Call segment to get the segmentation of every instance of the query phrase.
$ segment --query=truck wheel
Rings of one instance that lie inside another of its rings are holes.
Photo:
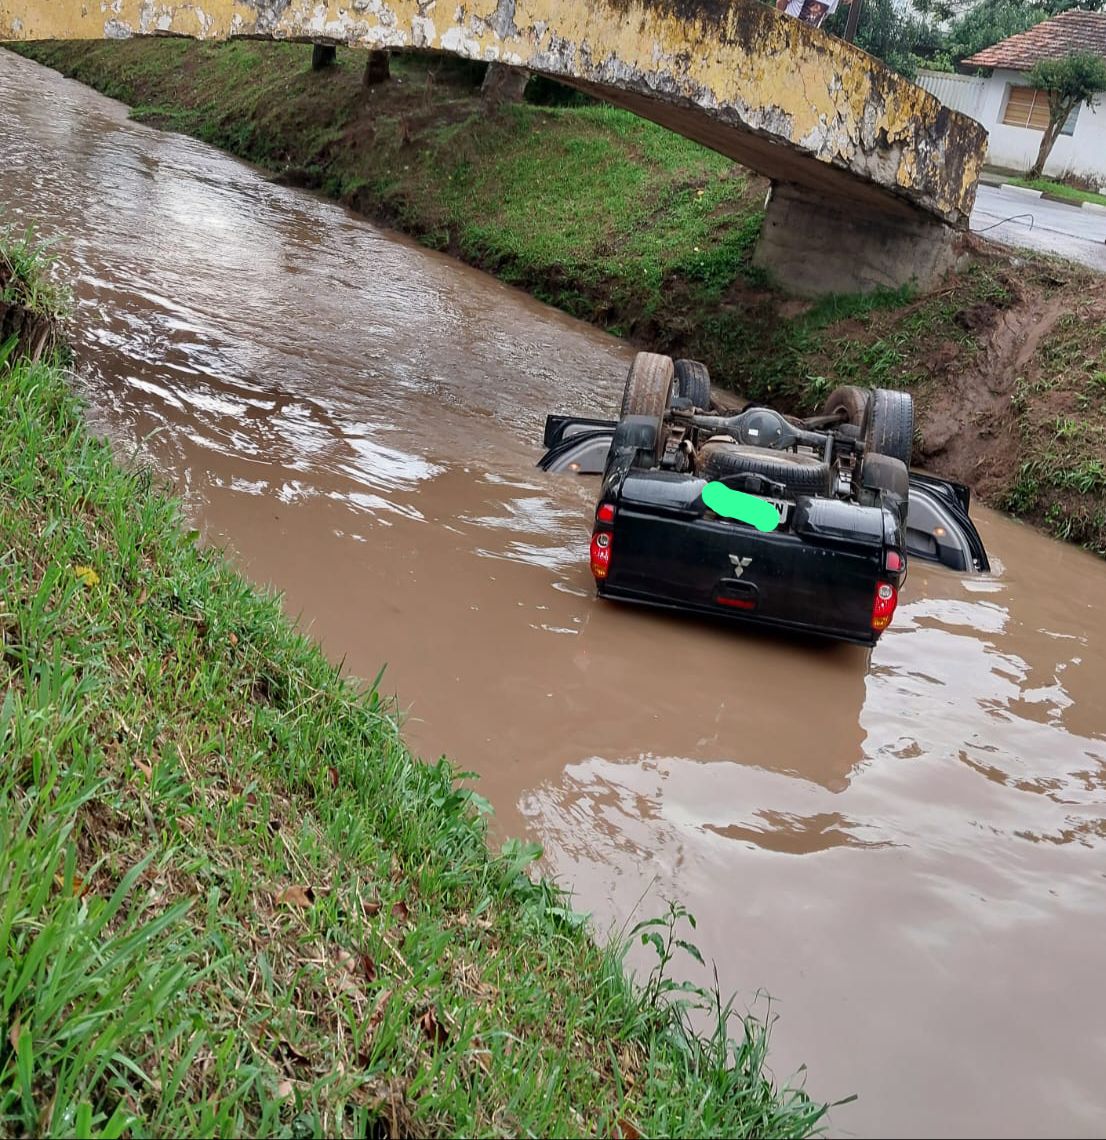
[[[815,456],[775,451],[765,448],[739,445],[723,441],[709,441],[698,452],[698,473],[708,480],[722,479],[736,474],[756,474],[782,484],[793,494],[830,495],[832,474],[828,465]]]
[[[909,493],[909,473],[905,464],[896,458],[869,451],[864,457],[857,472],[855,485],[857,500],[863,506],[888,506],[896,512],[901,520],[905,519]]]
[[[914,414],[912,397],[906,393],[892,390],[872,389],[862,427],[862,433],[867,451],[889,456],[901,460],[908,468],[912,457]]]
[[[860,485],[863,489],[875,492],[887,492],[906,502],[909,495],[909,473],[905,465],[899,460],[893,457],[873,452],[865,455],[860,467]]]
[[[819,414],[823,416],[831,416],[844,411],[845,415],[842,422],[860,427],[863,423],[869,402],[870,394],[868,390],[855,386],[848,385],[837,388],[826,399]]]
[[[675,377],[674,363],[670,357],[651,353],[641,352],[636,355],[628,374],[619,418],[629,415],[653,416],[663,420],[670,406]]]
[[[709,410],[711,398],[711,386],[709,372],[705,365],[697,361],[682,359],[675,361],[674,369],[680,396],[690,399],[693,407],[702,410]]]

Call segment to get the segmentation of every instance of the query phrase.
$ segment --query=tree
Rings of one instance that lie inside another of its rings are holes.
[[[1106,8],[1106,0],[909,0],[864,0],[855,42],[866,51],[910,79],[921,65],[951,71],[959,61],[1012,35],[1025,31],[1043,21],[1070,9],[1100,11]],[[844,34],[849,8],[840,4],[823,27],[838,37]]]
[[[908,14],[909,8],[902,0],[896,0],[898,23],[906,26],[913,23],[910,48],[911,63],[952,72],[959,62],[1011,36],[1028,30],[1037,24],[1068,10],[1100,11],[1106,8],[1106,0],[910,0],[916,16],[912,21]]]
[[[930,33],[924,22],[911,15],[894,0],[866,0],[860,13],[855,40],[856,45],[900,73],[912,78],[916,72],[918,64],[917,56],[925,54],[924,47]],[[849,8],[840,4],[836,11],[826,22],[824,29],[834,35],[843,37],[847,25]]]
[[[954,61],[962,60],[1013,35],[1023,32],[1042,22],[1070,9],[1100,11],[1106,4],[1106,0],[914,0],[915,7],[946,27],[943,52]]]
[[[1074,108],[1084,103],[1089,104],[1099,92],[1106,91],[1106,59],[1091,52],[1073,52],[1061,58],[1038,61],[1027,74],[1029,84],[1047,93],[1049,105],[1049,121],[1043,136],[1037,158],[1029,173],[1030,178],[1039,178],[1061,129]]]

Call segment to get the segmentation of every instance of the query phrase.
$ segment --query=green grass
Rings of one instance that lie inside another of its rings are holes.
[[[825,1111],[799,1091],[775,1088],[764,1072],[768,1030],[704,990],[686,991],[670,979],[673,953],[699,954],[688,939],[695,922],[679,908],[633,932],[658,951],[658,966],[640,988],[623,971],[624,941],[601,949],[559,891],[527,874],[537,849],[516,841],[488,850],[485,806],[447,761],[420,763],[404,746],[393,711],[376,692],[343,676],[283,616],[278,598],[258,592],[184,526],[178,505],[160,494],[147,473],[116,467],[107,444],[89,437],[59,367],[11,359],[11,342],[0,358],[0,843],[0,1136],[529,1135],[801,1136],[814,1130]]]
[[[1006,178],[1007,183],[1040,191],[1077,202],[1089,202],[1106,206],[1106,195],[1073,187],[1064,183],[1042,178],[1033,180],[1017,177]]]
[[[18,232],[11,227],[0,227],[0,301],[20,305],[39,316],[61,318],[68,314],[70,307],[70,297],[67,289],[56,281],[54,273],[54,260],[43,248],[32,230]]]
[[[599,297],[616,312],[643,321],[666,307],[669,285],[674,277],[704,305],[714,303],[734,282],[752,277],[750,229],[758,233],[761,213],[748,199],[750,176],[728,161],[625,112],[602,106],[562,109],[515,106],[491,123],[475,118],[441,132],[419,169],[385,191],[384,198],[401,197],[406,208],[440,215],[439,229],[452,234],[459,254],[581,316],[588,316]]]
[[[839,328],[850,323],[864,329],[874,313],[899,311],[912,300],[913,290],[907,285],[897,290],[878,289],[867,295],[830,295],[819,299],[789,321],[776,323],[774,341],[767,350],[756,344],[748,351],[742,366],[743,390],[754,399],[779,402],[804,411],[814,410],[833,388],[843,383],[858,383],[864,386],[900,387],[903,383],[891,370],[904,359],[892,343],[905,335],[897,331],[875,341],[840,335]]]
[[[1022,458],[1001,504],[1008,509],[1040,520],[1054,536],[1079,543],[1098,554],[1106,554],[1106,321],[1095,320],[1086,301],[1058,319],[1053,331],[1039,346],[1033,372],[1020,380],[1014,392],[1022,438]]]

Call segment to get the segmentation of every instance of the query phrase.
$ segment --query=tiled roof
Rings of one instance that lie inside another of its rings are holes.
[[[1106,57],[1106,12],[1088,12],[1080,10],[1070,10],[1037,25],[1027,31],[1010,37],[962,61],[963,66],[1028,70],[1039,60],[1057,58],[1074,51],[1091,52]]]

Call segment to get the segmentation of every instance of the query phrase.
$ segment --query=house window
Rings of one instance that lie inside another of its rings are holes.
[[[1007,102],[1002,120],[1003,124],[1042,131],[1046,130],[1049,120],[1048,96],[1046,92],[1026,86],[1011,86],[1008,90]],[[1080,104],[1073,108],[1061,130],[1060,134],[1069,136],[1073,134],[1078,117]]]

